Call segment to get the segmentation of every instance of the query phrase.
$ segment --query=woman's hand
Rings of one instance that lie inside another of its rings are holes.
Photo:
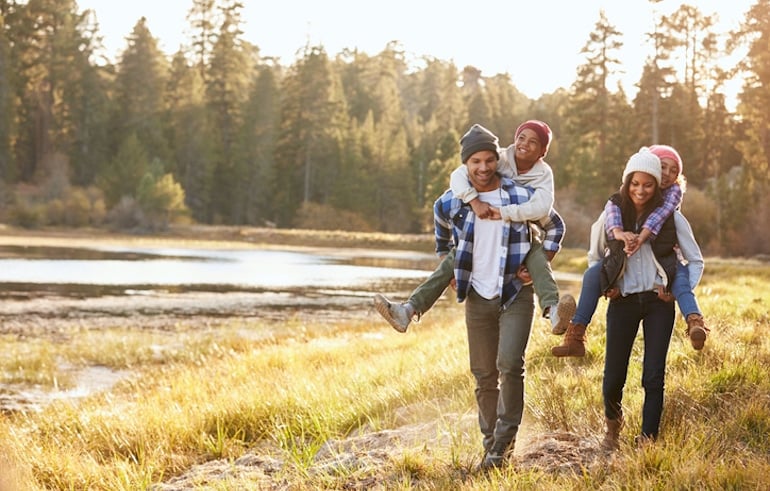
[[[604,296],[610,300],[613,300],[619,297],[620,297],[620,293],[619,288],[615,287],[612,287],[606,291]]]
[[[665,302],[673,302],[674,298],[673,294],[669,291],[667,291],[663,285],[656,285],[655,288],[657,292],[658,298]]]
[[[634,240],[631,244],[627,244],[624,248],[624,251],[628,257],[629,257],[639,250],[641,246],[641,242],[637,240],[635,242]]]

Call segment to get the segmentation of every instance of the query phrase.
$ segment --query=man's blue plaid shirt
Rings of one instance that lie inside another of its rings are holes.
[[[457,284],[457,302],[463,302],[469,292],[473,258],[474,227],[475,215],[470,206],[455,197],[450,189],[434,202],[434,220],[436,244],[436,252],[441,255],[448,253],[454,245],[456,249],[454,271]],[[502,308],[506,308],[514,300],[523,284],[516,274],[531,247],[529,223],[504,222],[498,284]],[[534,222],[545,231],[543,246],[545,250],[559,252],[566,227],[561,217],[555,210],[551,209],[549,216]],[[502,206],[527,202],[535,190],[515,184],[511,179],[503,177],[501,181],[501,190]]]

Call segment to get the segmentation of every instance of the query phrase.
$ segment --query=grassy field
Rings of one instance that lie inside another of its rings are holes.
[[[484,475],[472,472],[481,455],[461,305],[450,295],[405,334],[397,334],[371,310],[343,323],[299,321],[291,318],[269,323],[234,318],[215,328],[164,333],[175,338],[175,349],[154,350],[159,333],[113,329],[68,333],[66,340],[41,340],[9,335],[0,340],[0,367],[5,381],[52,383],[51,366],[57,362],[102,365],[133,373],[110,391],[83,399],[55,402],[38,412],[4,414],[0,420],[0,490],[116,490],[365,489],[661,489],[767,489],[770,484],[770,265],[749,261],[711,259],[697,294],[711,332],[703,352],[694,352],[683,335],[684,323],[678,318],[670,352],[661,440],[640,450],[631,444],[640,427],[642,392],[640,385],[641,339],[637,342],[624,398],[627,420],[619,452],[604,454],[598,445],[603,429],[601,386],[606,302],[602,301],[589,331],[588,353],[584,359],[554,359],[549,348],[560,342],[544,320],[536,319],[527,356],[527,410],[517,443],[515,464],[505,470]],[[580,271],[584,264],[584,251],[566,251],[555,265],[557,270]]]

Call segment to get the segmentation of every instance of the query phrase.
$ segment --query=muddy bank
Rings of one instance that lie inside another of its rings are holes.
[[[77,298],[54,296],[39,297],[22,300],[5,300],[0,303],[0,334],[12,334],[23,337],[51,336],[74,329],[83,330],[92,330],[116,328],[155,329],[161,330],[170,329],[204,327],[240,319],[275,321],[297,318],[317,319],[326,317],[349,318],[366,315],[371,303],[371,292],[319,292],[315,291],[269,292],[239,292],[217,293],[205,292],[179,293],[156,291],[144,291],[130,295]]]
[[[57,344],[67,343],[88,331],[132,330],[151,331],[167,331],[169,335],[154,339],[153,349],[161,351],[177,342],[175,333],[189,332],[207,335],[226,326],[243,325],[251,336],[263,337],[281,329],[288,320],[317,322],[327,318],[331,323],[347,319],[364,319],[373,314],[370,292],[321,292],[313,291],[273,292],[233,292],[221,293],[205,292],[179,293],[156,291],[146,291],[130,295],[77,298],[57,296],[39,296],[32,298],[0,301],[0,336],[8,336],[20,343],[33,343],[44,340]],[[58,379],[69,381],[64,387],[0,382],[0,413],[37,411],[56,400],[73,400],[106,390],[133,373],[129,370],[116,370],[102,366],[71,367],[64,364],[55,368]]]

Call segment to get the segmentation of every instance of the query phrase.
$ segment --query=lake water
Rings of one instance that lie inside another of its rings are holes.
[[[137,285],[144,287],[156,285],[188,287],[198,289],[202,287],[236,290],[337,287],[360,288],[384,281],[424,278],[436,262],[434,255],[407,251],[371,251],[363,250],[342,254],[338,250],[327,253],[247,249],[231,249],[227,250],[105,247],[90,249],[0,246],[0,283],[39,285],[49,284],[130,286]]]
[[[0,322],[8,329],[26,330],[29,317],[74,319],[81,317],[105,316],[115,319],[144,314],[154,322],[166,322],[156,316],[162,314],[187,319],[193,317],[258,316],[275,320],[297,315],[312,317],[354,315],[371,308],[372,296],[376,291],[396,300],[406,299],[413,289],[434,270],[437,260],[434,254],[420,252],[373,249],[336,249],[290,250],[246,248],[238,249],[199,249],[147,247],[32,247],[0,245]]]

